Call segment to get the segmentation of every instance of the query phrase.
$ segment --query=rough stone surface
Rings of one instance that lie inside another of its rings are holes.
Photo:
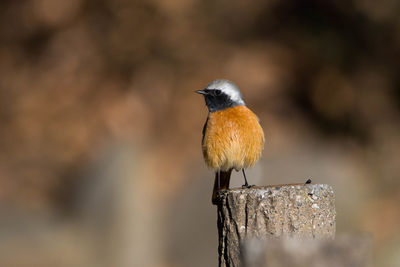
[[[335,219],[336,215],[334,201],[334,193],[331,186],[323,184],[309,184],[305,185],[287,185],[264,187],[240,188],[220,191],[218,198],[218,221],[219,243],[219,266],[241,266],[240,257],[240,248],[246,238],[262,238],[294,237],[305,239],[309,238],[326,239],[332,239],[335,234]]]
[[[364,235],[342,235],[332,240],[326,240],[308,239],[302,240],[293,238],[289,239],[285,238],[281,239],[270,240],[253,239],[247,240],[242,248],[243,262],[243,267],[335,267],[340,266],[363,267],[371,266],[371,237]]]

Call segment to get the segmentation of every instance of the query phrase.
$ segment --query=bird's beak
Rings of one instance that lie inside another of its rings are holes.
[[[198,91],[194,91],[199,94],[205,95],[208,93],[204,90],[196,90]]]

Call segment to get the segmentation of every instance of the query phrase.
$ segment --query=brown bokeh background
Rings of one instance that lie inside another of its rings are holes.
[[[370,0],[334,1],[240,1],[160,0],[140,1],[118,0],[1,0],[0,8],[0,266],[217,266],[216,212],[210,201],[213,175],[203,163],[200,145],[202,127],[207,114],[203,98],[193,93],[212,80],[222,78],[233,80],[241,89],[247,104],[259,116],[267,138],[264,154],[258,165],[248,173],[250,181],[260,185],[303,181],[311,177],[314,183],[330,183],[337,193],[337,232],[370,232],[374,241],[374,259],[377,266],[400,266],[400,260],[400,137],[399,133],[400,91],[400,7],[397,1],[385,0],[378,3]],[[235,173],[233,186],[242,184],[241,176]]]

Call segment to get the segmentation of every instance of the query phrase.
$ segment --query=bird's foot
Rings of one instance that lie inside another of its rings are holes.
[[[253,185],[246,184],[242,185],[243,190],[245,188],[251,188],[256,186],[254,185]]]

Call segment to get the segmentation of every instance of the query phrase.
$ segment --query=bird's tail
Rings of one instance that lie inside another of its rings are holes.
[[[230,178],[232,170],[232,169],[229,170],[225,172],[221,171],[220,172],[220,188],[218,185],[218,172],[216,172],[215,177],[214,186],[212,196],[212,204],[217,205],[217,194],[219,190],[224,189],[229,189]]]

